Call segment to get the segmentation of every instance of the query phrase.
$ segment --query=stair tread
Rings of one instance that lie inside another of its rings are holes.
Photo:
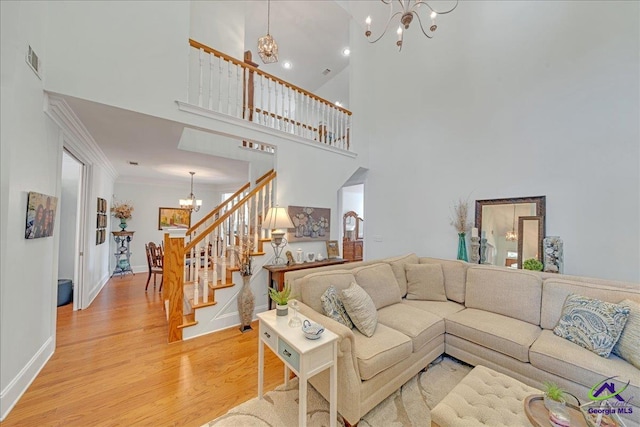
[[[178,329],[180,329],[198,324],[198,323],[195,319],[195,313],[189,313],[191,314],[183,315],[183,320],[182,324],[178,326]]]
[[[229,282],[225,284],[223,284],[219,281],[218,280],[218,284],[214,285],[213,284],[209,284],[209,288],[212,290],[222,289],[232,287],[236,285],[232,282]]]

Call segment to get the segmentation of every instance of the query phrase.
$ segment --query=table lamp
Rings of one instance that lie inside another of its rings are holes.
[[[275,257],[274,263],[279,264],[283,263],[284,259],[280,257],[282,251],[288,242],[284,237],[287,228],[294,228],[293,222],[287,212],[286,208],[277,206],[271,207],[268,211],[262,225],[262,229],[267,229],[271,231],[271,245],[274,249]]]

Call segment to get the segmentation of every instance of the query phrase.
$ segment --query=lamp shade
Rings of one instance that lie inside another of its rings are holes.
[[[262,227],[264,229],[268,229],[273,230],[278,229],[285,230],[289,228],[295,228],[290,217],[287,212],[286,208],[277,206],[269,208],[269,209],[263,222]]]

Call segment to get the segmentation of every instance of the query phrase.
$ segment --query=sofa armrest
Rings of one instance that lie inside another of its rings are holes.
[[[317,312],[310,307],[299,301],[300,313],[313,321],[322,325],[329,330],[339,336],[338,349],[338,357],[346,357],[350,358],[358,378],[360,378],[360,375],[356,358],[354,351],[355,345],[355,338],[352,330],[340,323],[324,315]]]

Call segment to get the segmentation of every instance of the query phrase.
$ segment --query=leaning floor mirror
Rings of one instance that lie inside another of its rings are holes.
[[[535,197],[527,197],[496,199],[476,200],[475,209],[475,225],[478,229],[481,236],[486,239],[486,249],[484,259],[485,264],[522,269],[523,261],[532,258],[542,261],[542,244],[545,234],[546,196],[537,196]]]

